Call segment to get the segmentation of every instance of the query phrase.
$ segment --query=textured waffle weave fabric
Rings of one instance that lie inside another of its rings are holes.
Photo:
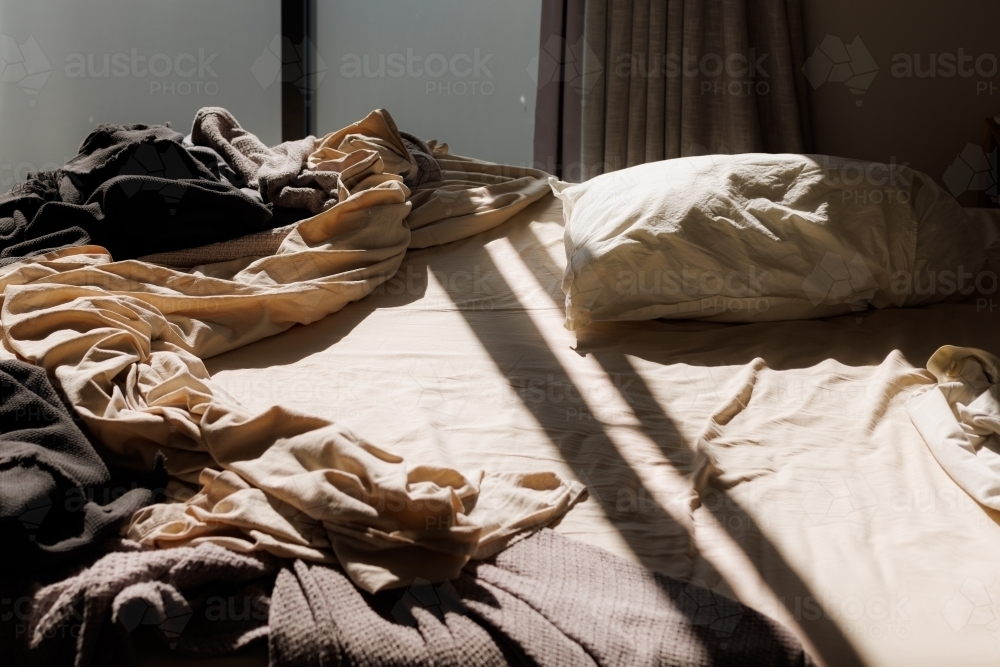
[[[488,561],[468,565],[454,582],[418,582],[405,589],[369,594],[358,590],[338,567],[275,559],[263,554],[238,554],[209,544],[158,551],[128,551],[111,554],[77,576],[41,590],[36,596],[27,650],[29,664],[127,664],[132,655],[131,647],[138,628],[153,629],[168,646],[181,655],[223,655],[267,637],[272,667],[317,667],[329,665],[447,665],[477,667],[509,665],[630,667],[660,665],[732,667],[809,666],[814,664],[790,632],[752,609],[702,587],[653,573],[611,554],[543,529]]]

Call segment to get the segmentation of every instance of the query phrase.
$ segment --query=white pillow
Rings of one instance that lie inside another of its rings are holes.
[[[979,285],[982,291],[996,290],[996,278],[982,275],[984,240],[957,202],[926,175],[905,167],[822,156],[746,154],[701,156],[650,163],[603,175],[578,185],[549,179],[554,193],[564,201],[566,268],[562,286],[566,297],[566,328],[577,329],[595,320],[694,319],[735,322],[826,317],[863,309],[912,306],[965,297]]]

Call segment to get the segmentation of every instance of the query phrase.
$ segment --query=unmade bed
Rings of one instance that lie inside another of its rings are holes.
[[[702,156],[642,165],[570,186],[532,168],[497,165],[450,154],[446,144],[404,138],[385,109],[323,137],[268,149],[222,109],[202,109],[191,135],[246,172],[260,201],[205,172],[207,187],[265,211],[270,226],[194,248],[186,239],[109,251],[93,243],[152,208],[163,214],[170,202],[156,195],[133,212],[135,177],[102,167],[84,171],[114,192],[103,217],[88,208],[74,237],[36,235],[50,223],[52,183],[76,182],[64,173],[35,178],[3,199],[16,242],[3,268],[2,433],[8,441],[0,482],[5,571],[4,596],[31,606],[5,626],[30,664],[120,664],[159,641],[171,656],[224,656],[266,644],[269,663],[286,667],[344,661],[378,664],[813,664],[783,622],[827,665],[980,663],[996,657],[995,519],[983,506],[1000,509],[1000,405],[995,398],[1000,359],[993,357],[1000,220],[980,210],[972,219],[930,178],[904,167],[800,155]],[[104,126],[117,165],[170,128]],[[701,280],[678,293],[654,281],[679,271],[700,271]],[[842,176],[853,168],[871,175],[859,196]],[[181,220],[197,233],[201,210],[194,199]],[[171,152],[189,156],[181,134],[161,138]],[[257,614],[213,608],[214,593]],[[298,222],[273,226],[282,201]],[[926,292],[918,277],[935,272],[942,283]],[[67,170],[92,157],[87,140]],[[754,275],[750,291],[728,279]]]
[[[664,573],[723,592],[789,625],[825,665],[991,665],[1000,659],[1000,517],[977,504],[944,472],[913,425],[903,404],[915,389],[935,382],[923,365],[942,344],[1000,350],[1000,300],[988,299],[918,308],[873,311],[820,320],[735,325],[663,321],[596,323],[576,333],[563,329],[563,204],[548,195],[492,231],[438,247],[409,251],[395,276],[369,295],[325,319],[205,360],[216,386],[256,412],[276,403],[341,423],[411,461],[490,471],[552,471],[585,484],[590,494],[561,520],[555,530]],[[996,229],[1000,218],[977,210],[977,223]]]

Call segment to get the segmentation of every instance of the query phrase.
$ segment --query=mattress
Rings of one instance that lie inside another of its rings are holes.
[[[367,297],[320,321],[206,360],[213,378],[224,391],[255,411],[276,403],[345,423],[362,436],[413,461],[498,471],[551,470],[586,484],[590,495],[563,518],[556,530],[662,572],[723,592],[788,624],[825,665],[995,665],[1000,659],[1000,519],[975,503],[938,466],[906,413],[904,403],[912,391],[935,380],[922,368],[928,357],[944,343],[1000,352],[1000,296],[918,309],[876,311],[824,320],[731,325],[665,321],[598,323],[576,333],[565,330],[561,281],[564,262],[561,203],[548,195],[495,230],[443,246],[408,252],[396,276]],[[996,229],[1000,220],[981,211],[979,221]]]

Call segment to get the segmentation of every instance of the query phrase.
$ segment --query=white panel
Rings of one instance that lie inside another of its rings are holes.
[[[0,189],[5,191],[31,169],[56,167],[75,155],[82,139],[99,123],[171,123],[176,130],[187,133],[196,111],[203,106],[218,105],[230,109],[243,125],[271,145],[280,141],[280,84],[268,47],[280,29],[280,3],[276,0],[39,0],[18,2],[4,0],[0,5]]]
[[[317,89],[317,131],[322,134],[364,117],[372,108],[387,108],[401,129],[425,138],[447,141],[455,153],[507,164],[528,164],[532,163],[535,97],[533,59],[538,53],[541,0],[317,0],[317,44],[325,71]]]

